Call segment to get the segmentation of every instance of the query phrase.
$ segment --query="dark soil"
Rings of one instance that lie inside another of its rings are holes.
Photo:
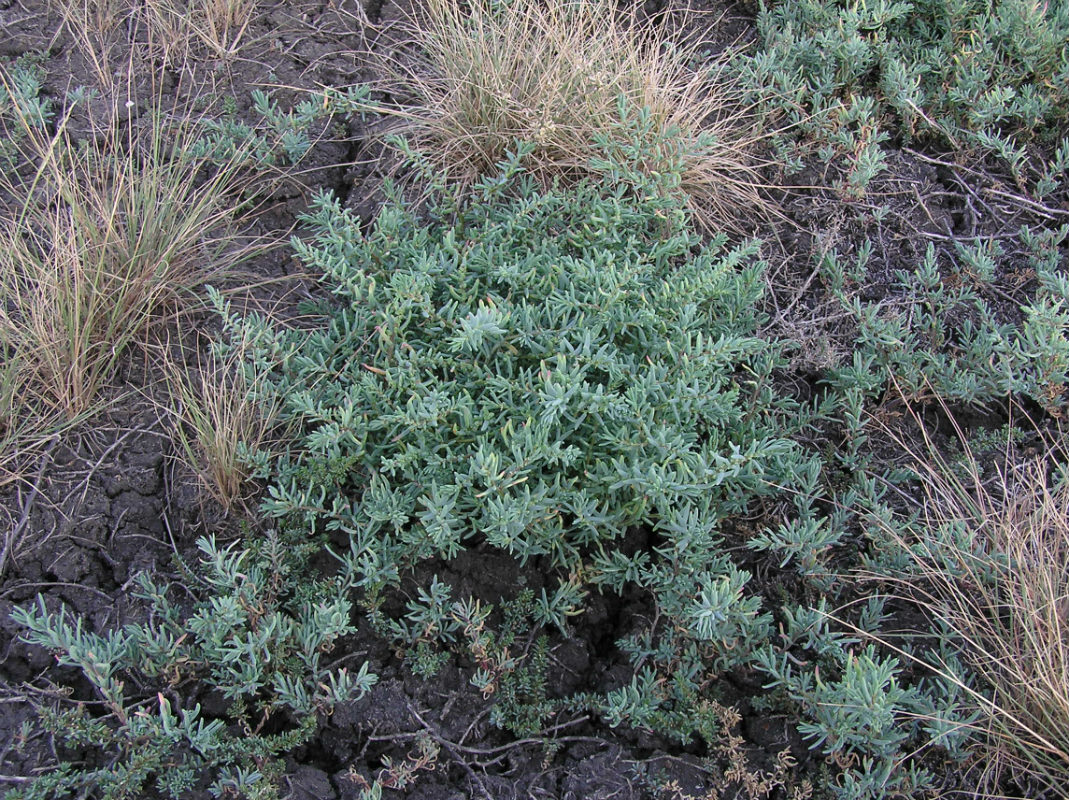
[[[255,517],[221,511],[182,464],[153,402],[160,390],[150,363],[139,353],[130,363],[109,409],[57,439],[0,490],[0,525],[8,529],[0,580],[0,788],[55,764],[51,745],[42,735],[24,740],[21,726],[34,717],[33,702],[50,702],[57,686],[72,686],[76,698],[87,690],[73,670],[58,670],[51,655],[20,640],[10,610],[43,594],[50,604],[65,604],[96,631],[107,630],[140,613],[128,600],[133,576],[145,570],[163,579],[177,574],[176,559],[193,560],[195,537],[210,532],[225,540]],[[362,783],[379,775],[387,761],[413,760],[421,737],[438,747],[437,763],[416,773],[410,786],[384,795],[422,800],[544,798],[595,800],[706,796],[717,781],[708,750],[609,725],[590,714],[557,714],[549,738],[522,740],[489,724],[490,701],[468,683],[474,666],[455,656],[433,681],[418,680],[375,632],[363,629],[331,654],[339,663],[368,661],[380,681],[364,698],[339,708],[287,762],[286,796],[299,800],[355,798]],[[1039,212],[985,191],[993,182],[986,172],[934,155],[901,148],[864,202],[849,202],[829,189],[782,189],[786,219],[753,232],[765,240],[771,278],[768,308],[774,332],[801,341],[789,388],[803,397],[810,391],[809,379],[841,355],[841,319],[812,277],[814,255],[834,247],[848,254],[864,236],[876,242],[865,291],[875,300],[894,294],[894,270],[914,266],[929,245],[947,250],[955,238],[1010,233]],[[405,5],[379,0],[262,0],[238,59],[200,63],[194,74],[183,74],[146,62],[135,67],[138,80],[165,86],[176,102],[211,85],[216,96],[236,101],[239,116],[255,123],[248,92],[258,86],[289,87],[277,93],[281,106],[303,89],[350,86],[372,76],[376,56],[397,46],[397,23],[408,15]],[[381,146],[355,121],[343,137],[333,133],[315,146],[297,174],[274,188],[254,224],[260,232],[292,229],[314,192],[329,188],[364,219],[372,218],[381,200]],[[550,641],[550,697],[610,690],[630,682],[633,668],[614,643],[653,613],[647,597],[595,597],[569,637],[558,635]],[[0,59],[46,53],[47,93],[61,101],[67,88],[96,82],[88,64],[46,0],[0,0]],[[734,731],[752,768],[767,771],[779,753],[789,752],[803,769],[818,760],[787,719],[751,711],[745,699],[757,687],[724,681],[719,700],[744,714]],[[460,596],[473,595],[491,601],[512,596],[521,580],[536,591],[547,577],[489,553],[475,553],[435,570]],[[259,256],[249,267],[260,284],[248,302],[286,314],[317,288],[300,274],[286,247]],[[720,46],[753,38],[749,3],[703,9],[724,19],[707,36]],[[812,174],[778,179],[785,185],[831,186],[830,176]],[[790,577],[767,567],[757,570],[767,584],[789,589]],[[206,312],[187,336],[219,327]],[[220,701],[207,695],[198,699],[208,713]],[[663,12],[657,2],[645,4],[649,15]],[[886,217],[873,213],[878,204],[891,208]],[[677,787],[662,795],[652,784]]]

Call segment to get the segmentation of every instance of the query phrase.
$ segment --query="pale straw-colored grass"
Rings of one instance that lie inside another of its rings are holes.
[[[268,446],[277,425],[278,400],[265,400],[262,383],[265,377],[249,377],[243,348],[239,344],[220,356],[214,348],[193,367],[167,357],[163,365],[170,403],[161,408],[161,417],[168,425],[177,448],[179,460],[196,475],[205,491],[228,511],[248,498],[250,471],[249,455]]]
[[[195,59],[227,60],[237,56],[243,43],[257,6],[256,0],[189,0],[185,3],[174,0],[144,0],[143,15],[148,37],[155,51],[161,53],[164,61],[174,65],[180,65]]]
[[[200,303],[196,291],[204,282],[234,276],[248,252],[232,235],[241,202],[243,152],[226,164],[210,164],[190,154],[199,129],[186,115],[166,113],[157,105],[135,122],[126,125],[115,112],[96,123],[91,141],[72,141],[65,116],[52,134],[27,122],[19,134],[26,167],[0,175],[0,194],[7,200],[0,213],[0,351],[5,357],[0,395],[0,433],[9,457],[58,420],[72,421],[97,408],[125,357],[162,321]]]
[[[551,3],[523,0],[461,4],[448,0],[427,0],[413,26],[413,55],[388,60],[388,87],[412,102],[398,113],[403,128],[449,179],[467,184],[492,171],[519,139],[536,145],[525,166],[545,184],[589,174],[592,159],[606,148],[640,146],[635,160],[643,174],[656,177],[670,173],[672,161],[682,158],[681,186],[698,216],[709,228],[750,229],[755,217],[772,213],[763,198],[761,143],[770,134],[761,130],[720,66],[706,57],[700,43],[676,42],[666,29],[621,15],[615,4],[601,0],[567,0]],[[631,117],[631,125],[623,124],[622,113]]]
[[[165,64],[173,69],[188,69],[203,61],[226,61],[236,57],[244,44],[257,7],[255,0],[122,0],[50,0],[67,33],[82,55],[99,88],[110,93],[130,77],[122,67],[129,62],[147,59],[143,68],[154,69],[153,62]]]

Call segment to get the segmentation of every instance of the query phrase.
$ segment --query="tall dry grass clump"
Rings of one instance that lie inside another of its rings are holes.
[[[412,105],[400,113],[408,133],[450,179],[464,184],[492,171],[519,139],[537,145],[526,166],[543,183],[582,176],[604,144],[630,148],[636,135],[640,146],[635,158],[646,175],[669,174],[680,150],[684,164],[681,188],[704,223],[711,227],[745,228],[744,219],[769,208],[760,198],[762,161],[757,154],[763,135],[717,64],[708,62],[699,43],[675,42],[664,27],[621,16],[614,3],[603,0],[566,0],[547,4],[532,0],[478,0],[467,5],[450,0],[428,0],[412,34],[418,55],[412,63],[396,57],[386,66],[396,93],[412,98]],[[621,113],[642,113],[637,124],[624,124]]]
[[[977,731],[988,747],[982,759],[985,772],[980,784],[996,792],[1003,778],[1011,775],[1023,788],[1042,786],[1063,796],[1069,781],[1069,473],[1065,438],[1046,437],[1042,453],[1019,456],[1008,445],[998,456],[978,457],[958,430],[965,455],[950,462],[939,454],[925,431],[926,453],[912,452],[924,494],[915,522],[905,529],[883,524],[883,533],[909,555],[913,573],[903,584],[932,619],[944,623],[966,669],[980,681],[974,686],[943,662],[928,665],[957,683],[974,698],[978,712]]]
[[[135,121],[118,122],[118,113],[95,123],[95,141],[75,142],[61,119],[54,134],[27,122],[19,133],[25,167],[0,175],[0,193],[8,201],[0,213],[0,350],[9,357],[4,380],[13,403],[10,415],[24,418],[54,411],[69,419],[89,411],[114,375],[126,351],[160,320],[189,306],[203,282],[234,274],[244,254],[232,238],[240,199],[242,154],[224,165],[210,165],[191,153],[199,129],[188,118],[166,114],[157,106]]]

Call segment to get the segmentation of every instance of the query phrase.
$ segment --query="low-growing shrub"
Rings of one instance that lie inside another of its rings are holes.
[[[264,390],[280,398],[283,417],[299,421],[304,431],[287,459],[262,465],[275,483],[264,511],[349,533],[356,554],[374,553],[384,566],[452,556],[479,540],[525,561],[539,556],[561,569],[574,569],[590,554],[641,521],[674,517],[686,506],[715,518],[744,507],[789,460],[790,444],[772,434],[776,405],[767,381],[775,350],[752,335],[761,283],[753,245],[725,251],[723,236],[701,248],[677,196],[667,195],[629,164],[610,165],[634,180],[624,184],[590,183],[574,190],[542,192],[520,165],[533,147],[523,144],[512,154],[502,173],[476,184],[470,203],[441,184],[423,219],[399,201],[386,207],[367,236],[333,198],[319,197],[308,220],[314,239],[294,243],[308,265],[323,272],[338,301],[315,332],[274,330],[258,317],[229,321],[252,346],[254,368],[278,364]]]
[[[821,461],[788,439],[817,414],[775,393],[771,377],[782,360],[777,344],[756,337],[762,266],[751,244],[727,250],[723,235],[705,244],[693,233],[678,184],[656,184],[636,166],[643,144],[635,141],[590,162],[595,179],[547,191],[522,167],[532,145],[518,145],[493,176],[464,189],[436,176],[425,160],[412,163],[434,189],[418,208],[394,196],[368,231],[334,199],[322,196],[307,219],[312,237],[294,243],[308,266],[321,271],[336,300],[320,305],[321,323],[310,330],[279,330],[258,317],[226,314],[229,331],[249,343],[249,372],[268,375],[261,389],[299,433],[283,458],[261,457],[257,472],[270,483],[263,510],[284,526],[339,540],[341,573],[360,590],[374,622],[422,676],[435,673],[451,650],[478,663],[471,682],[501,704],[498,724],[530,735],[559,709],[597,713],[610,724],[651,730],[679,741],[719,742],[727,733],[716,683],[723,674],[765,669],[781,688],[768,693],[767,704],[798,714],[816,743],[843,766],[842,798],[880,797],[882,789],[929,786],[932,777],[911,761],[913,751],[933,742],[916,715],[935,706],[941,692],[900,679],[897,662],[883,653],[856,654],[850,641],[823,629],[797,641],[776,639],[773,616],[736,558],[756,544],[733,540],[727,526],[783,490],[812,495],[807,513],[817,526],[795,552],[807,569],[821,570],[821,554],[840,538],[842,518],[823,518]],[[523,595],[532,629],[553,625],[566,632],[592,592],[645,594],[654,610],[617,643],[637,667],[633,680],[609,692],[547,701],[536,645],[523,662],[487,630],[488,605],[453,599],[450,586],[436,577],[427,584],[409,582],[469,549],[502,550],[547,580],[533,598]],[[386,601],[401,583],[409,599],[401,618],[389,619]],[[819,688],[806,648],[819,648],[829,684]],[[861,697],[877,720],[833,708]],[[865,779],[862,762],[894,775],[883,782]],[[798,674],[780,664],[811,664]],[[642,530],[645,544],[626,543]]]
[[[207,788],[214,797],[277,798],[282,766],[277,757],[303,743],[314,732],[318,714],[328,714],[336,704],[363,694],[376,680],[364,664],[355,674],[325,666],[323,657],[340,637],[353,632],[348,586],[342,579],[311,580],[301,558],[309,553],[271,533],[246,549],[219,546],[212,538],[197,542],[204,557],[192,583],[201,600],[187,612],[147,575],[139,575],[136,595],[150,605],[149,621],[98,634],[86,630],[83,621],[64,610],[52,611],[41,598],[36,606],[16,610],[12,617],[25,628],[24,639],[54,652],[60,665],[78,668],[97,696],[55,706],[40,706],[42,725],[62,747],[88,752],[83,766],[66,761],[5,795],[8,800],[41,800],[79,795],[139,799],[151,788],[173,798],[186,798],[191,790]],[[226,718],[208,718],[188,693],[175,691],[193,679],[200,690],[217,692],[230,704]]]
[[[722,547],[717,523],[789,480],[799,455],[781,433],[790,403],[775,398],[768,376],[778,361],[775,347],[755,337],[761,270],[753,244],[727,250],[723,235],[705,245],[690,231],[683,198],[650,181],[634,163],[604,158],[590,167],[605,178],[546,193],[522,166],[533,146],[520,144],[496,174],[466,191],[439,184],[422,216],[399,201],[388,204],[369,233],[331,197],[319,197],[308,220],[314,236],[294,243],[309,267],[321,270],[338,301],[323,309],[323,325],[312,331],[275,330],[260,319],[230,317],[230,329],[252,344],[250,370],[271,370],[263,392],[280,403],[280,418],[300,425],[300,434],[284,459],[262,459],[259,473],[271,482],[263,510],[288,524],[341,533],[351,542],[344,569],[374,597],[420,561],[456,557],[464,548],[495,547],[560,579],[535,599],[535,622],[565,627],[592,587],[615,592],[637,583],[657,599],[670,623],[634,645],[636,661],[649,646],[665,667],[678,655],[729,670],[767,636],[767,620],[745,588],[750,575],[734,566]],[[634,554],[618,549],[628,528],[648,526],[657,544]]]
[[[240,156],[247,167],[258,170],[298,165],[321,138],[335,114],[350,112],[364,113],[378,108],[367,99],[371,89],[362,85],[355,85],[343,91],[328,89],[313,93],[284,110],[272,95],[259,89],[251,91],[252,106],[257,119],[251,124],[241,119],[232,111],[226,111],[215,118],[207,118],[202,121],[202,135],[190,148],[193,155],[207,158],[218,164],[225,164]]]
[[[1026,144],[1064,131],[1069,90],[1069,58],[1064,47],[1069,34],[1069,12],[1064,3],[1017,0],[993,3],[982,0],[926,0],[849,3],[838,0],[770,1],[758,13],[759,51],[738,61],[746,83],[810,137],[825,160],[842,159],[846,168],[843,187],[849,194],[862,194],[868,182],[886,166],[882,145],[892,134],[905,138],[933,138],[957,148],[973,148],[998,155],[1021,178],[1028,167]]]
[[[1004,258],[1002,246],[995,240],[956,243],[953,255],[938,254],[932,246],[914,271],[898,270],[898,296],[879,303],[865,303],[859,297],[845,261],[834,252],[824,255],[820,268],[826,286],[856,326],[853,362],[830,371],[826,379],[837,391],[894,397],[902,395],[911,402],[938,399],[950,403],[980,407],[1011,398],[1031,400],[1055,416],[1063,413],[1069,374],[1069,284],[1065,277],[1060,246],[1069,232],[1069,226],[1054,230],[1021,230],[1019,249],[1028,254],[1025,260]],[[1007,303],[996,282],[999,276],[1010,275],[1035,286],[1029,297],[1023,291],[1019,304]],[[854,273],[864,273],[864,252]]]
[[[841,772],[832,788],[833,795],[844,800],[913,796],[938,782],[935,774],[925,767],[923,758],[916,757],[935,744],[958,758],[971,734],[970,704],[964,692],[956,692],[952,681],[906,681],[901,658],[880,654],[875,645],[855,648],[857,640],[829,632],[824,609],[800,609],[788,617],[788,635],[796,645],[807,638],[813,661],[801,661],[786,648],[781,651],[771,647],[759,653],[759,667],[771,678],[766,687],[787,696],[776,699],[800,718],[796,729],[816,748],[840,766]]]

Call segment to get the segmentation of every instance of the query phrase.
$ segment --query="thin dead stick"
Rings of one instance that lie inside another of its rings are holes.
[[[1044,214],[1051,218],[1060,217],[1069,217],[1069,210],[1051,207],[1021,195],[991,187],[985,187],[981,191],[991,195],[995,195],[1027,207],[1038,213]],[[928,156],[908,148],[903,148],[903,151],[927,163],[957,171],[965,172],[977,177],[990,179],[992,177],[980,171],[959,164]],[[975,195],[974,191],[966,186],[966,191]]]
[[[12,546],[21,538],[28,524],[31,512],[36,499],[40,493],[40,489],[48,463],[59,440],[59,436],[53,436],[48,446],[41,457],[30,493],[21,511],[19,519],[5,538],[0,555],[0,578],[4,575]]]
[[[794,294],[794,296],[785,308],[778,313],[773,324],[767,327],[772,327],[785,321],[790,312],[795,308],[820,272],[820,264],[818,261],[803,284]]]
[[[113,604],[116,598],[97,588],[87,585],[70,582],[56,581],[34,581],[36,582],[20,583],[11,585],[0,594],[0,598],[6,597],[17,590],[23,590],[47,588],[67,588],[81,590],[95,595],[103,599],[109,604]]]
[[[456,745],[443,737],[434,729],[427,722],[411,704],[406,702],[406,706],[415,719],[420,723],[431,737],[449,752],[466,773],[473,784],[478,787],[482,795],[488,800],[494,800],[484,783],[465,760],[460,755]]]
[[[489,748],[480,748],[463,745],[449,740],[448,744],[460,751],[473,755],[497,755],[528,744],[540,744],[544,743],[544,738],[560,730],[587,722],[590,718],[585,715],[544,729],[539,733],[542,738],[534,737],[529,737],[511,742],[507,744]],[[555,741],[570,742],[580,742],[591,741],[604,742],[604,740],[596,737],[573,736],[571,737],[559,737]],[[426,726],[428,731],[434,732],[413,708],[409,707],[416,719]]]
[[[138,429],[130,429],[121,435],[117,440],[110,444],[99,458],[92,466],[81,482],[82,492],[79,502],[84,503],[89,490],[92,477],[98,470],[110,454],[120,446],[127,438],[135,433],[145,432]],[[77,491],[77,487],[64,499],[68,499]]]
[[[1069,210],[1054,208],[1040,203],[1022,195],[1008,192],[992,187],[987,187],[982,190],[986,193],[1007,199],[1015,203],[1025,206],[1038,213],[1042,213],[1050,218],[1063,217],[1069,217]]]

